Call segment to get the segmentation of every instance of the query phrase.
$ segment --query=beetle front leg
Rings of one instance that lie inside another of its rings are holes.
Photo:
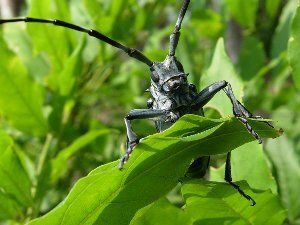
[[[252,114],[249,110],[236,99],[233,93],[231,85],[228,83],[227,82],[227,87],[223,89],[224,91],[231,101],[233,105],[233,109],[235,116],[240,117],[250,118],[257,119],[264,119],[260,116],[257,116]],[[273,128],[275,127],[269,122],[265,121],[262,122],[266,123],[269,126]],[[247,124],[246,122],[248,121],[245,121],[239,120],[246,125]]]
[[[211,100],[215,94],[219,92],[220,90],[224,90],[224,91],[229,98],[232,104],[234,116],[238,119],[244,124],[248,131],[254,138],[258,140],[259,143],[262,143],[262,141],[258,134],[254,131],[246,119],[247,118],[261,119],[263,117],[257,116],[255,116],[246,109],[246,107],[241,104],[236,98],[233,93],[231,86],[228,82],[224,81],[219,81],[207,87],[200,92],[196,97],[194,101],[194,106],[197,110],[197,108],[201,108]],[[273,126],[268,122],[263,122],[265,123],[273,128]]]
[[[131,121],[137,119],[146,119],[158,117],[162,116],[166,114],[166,111],[164,110],[143,109],[135,109],[131,111],[130,111],[128,115],[124,118],[127,132],[127,140],[126,151],[125,155],[121,158],[119,165],[119,169],[121,170],[126,162],[127,162],[132,152],[134,147],[138,144],[139,140],[139,139],[136,134],[133,130],[131,125]]]
[[[233,106],[233,112],[236,118],[242,122],[245,126],[250,134],[256,139],[257,139],[260,144],[262,143],[262,140],[258,134],[256,133],[248,122],[246,118],[262,119],[262,117],[260,116],[254,116],[250,111],[246,109],[246,107],[241,104],[236,98],[233,93],[231,85],[228,83],[227,82],[227,86],[223,89],[226,94],[229,98]],[[273,125],[268,122],[263,121],[265,123],[271,127],[274,128]]]

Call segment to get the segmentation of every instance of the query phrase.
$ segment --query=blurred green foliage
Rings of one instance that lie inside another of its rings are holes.
[[[64,199],[76,182],[75,187],[68,198],[76,196],[81,184],[99,176],[98,172],[113,167],[108,162],[118,159],[126,140],[123,118],[132,108],[145,108],[149,94],[145,92],[149,85],[150,75],[147,67],[113,48],[83,34],[50,25],[36,24],[4,24],[0,30],[0,225],[24,224],[49,212]],[[131,224],[160,224],[157,218],[174,217],[174,221],[165,221],[171,224],[220,224],[245,224],[250,212],[261,211],[262,215],[258,215],[246,223],[267,224],[260,218],[269,218],[270,213],[279,213],[272,224],[281,224],[284,219],[286,224],[300,224],[300,97],[298,92],[300,85],[300,71],[298,63],[300,56],[300,13],[298,0],[192,0],[184,22],[181,37],[177,52],[177,56],[184,66],[186,72],[190,73],[189,80],[200,89],[215,81],[225,79],[231,82],[235,93],[252,112],[275,120],[277,125],[285,130],[284,136],[274,140],[268,140],[263,147],[254,142],[242,145],[233,154],[233,180],[247,180],[251,188],[261,190],[255,194],[266,206],[265,211],[244,206],[243,219],[236,214],[213,215],[213,210],[226,211],[234,204],[248,204],[237,194],[220,183],[188,181],[183,185],[182,193],[187,203],[185,210],[179,209],[184,203],[176,190],[165,197],[165,191],[155,197],[160,199],[143,208],[136,212]],[[163,61],[168,51],[168,40],[175,23],[182,0],[28,0],[23,7],[22,16],[45,18],[55,18],[98,30],[112,38],[143,51],[153,61]],[[231,106],[224,93],[219,93],[205,109],[206,116],[217,118],[231,115]],[[89,203],[102,191],[99,187],[108,187],[113,178],[124,175],[115,169],[104,184],[101,175],[92,195],[87,196],[79,205],[82,210],[88,209]],[[224,157],[214,157],[210,175],[211,181],[221,181],[223,176],[222,167]],[[134,128],[141,137],[156,133],[153,124],[147,121],[135,121]],[[125,205],[119,216],[130,222]],[[165,165],[163,169],[166,173],[174,169]],[[281,204],[288,211],[286,220]],[[197,212],[202,207],[206,208],[201,214]],[[100,165],[104,166],[89,173]],[[220,146],[219,153],[225,152]],[[249,191],[246,184],[240,183]],[[274,195],[278,195],[280,204]],[[100,224],[96,217],[95,224]],[[80,177],[85,177],[77,183]]]

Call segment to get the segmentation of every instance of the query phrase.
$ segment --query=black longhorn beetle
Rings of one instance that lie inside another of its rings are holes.
[[[262,141],[258,134],[252,129],[246,118],[262,119],[262,117],[253,115],[238,101],[234,95],[230,84],[224,80],[216,82],[207,87],[198,93],[195,85],[188,83],[187,78],[188,74],[184,72],[183,65],[175,58],[175,51],[179,41],[181,25],[190,2],[190,0],[184,0],[183,5],[180,11],[174,30],[170,36],[170,45],[169,52],[166,58],[163,62],[154,62],[149,59],[142,53],[134,48],[130,48],[112,39],[97,31],[91,29],[87,29],[76,25],[59,20],[51,20],[25,17],[27,18],[0,19],[0,24],[8,23],[23,22],[51,24],[82,32],[107,43],[123,51],[133,58],[146,64],[150,68],[151,82],[149,90],[152,96],[147,103],[148,109],[135,109],[129,112],[125,118],[125,123],[127,131],[127,147],[125,155],[120,159],[119,169],[123,168],[134,148],[138,144],[139,139],[131,127],[131,121],[137,119],[155,119],[156,130],[160,132],[171,126],[177,120],[182,116],[186,114],[198,114],[204,116],[203,108],[213,97],[217,93],[221,90],[224,91],[232,103],[234,116],[243,123],[250,134],[261,144]],[[251,206],[256,204],[253,198],[248,195],[236,184],[232,181],[231,170],[231,152],[227,153],[225,172],[225,180],[240,193],[243,197],[252,202]],[[187,173],[192,174],[196,172],[199,178],[204,176],[210,161],[210,156],[197,158],[191,165]],[[269,126],[274,127],[268,122],[266,122]]]

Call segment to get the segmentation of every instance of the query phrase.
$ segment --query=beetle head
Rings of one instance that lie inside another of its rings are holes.
[[[162,62],[154,63],[152,67],[151,68],[151,78],[152,84],[156,86],[158,89],[163,91],[168,94],[185,91],[188,87],[187,76],[188,74],[184,73],[184,70],[182,64],[173,56],[167,56],[167,58]]]

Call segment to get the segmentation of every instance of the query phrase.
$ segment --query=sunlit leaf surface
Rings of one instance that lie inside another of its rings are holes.
[[[182,117],[174,126],[162,133],[153,135],[146,138],[137,146],[129,161],[121,172],[117,168],[118,161],[100,167],[91,172],[88,176],[82,179],[77,183],[64,202],[63,202],[55,209],[43,217],[34,221],[29,224],[70,224],[74,225],[79,224],[128,224],[138,209],[143,207],[162,197],[178,183],[178,179],[184,175],[192,159],[201,156],[225,153],[253,140],[253,137],[247,132],[242,124],[236,119],[231,119],[211,120],[206,118],[192,115]],[[263,137],[275,137],[278,135],[276,131],[270,128],[263,123],[254,121],[253,125],[258,133]]]

